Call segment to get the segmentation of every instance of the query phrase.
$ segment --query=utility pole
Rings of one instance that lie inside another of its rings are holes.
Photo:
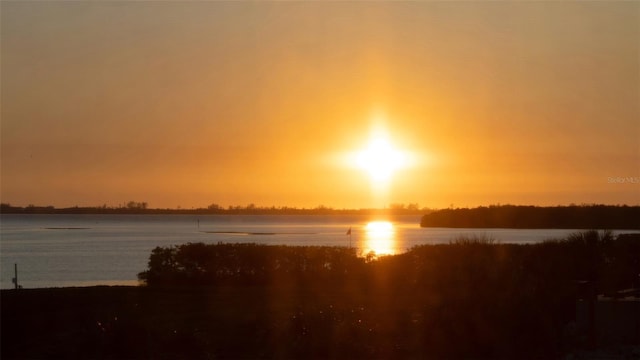
[[[14,270],[15,276],[12,280],[12,281],[14,284],[16,290],[20,289],[19,288],[18,281],[18,276],[17,263],[15,263],[14,266]]]

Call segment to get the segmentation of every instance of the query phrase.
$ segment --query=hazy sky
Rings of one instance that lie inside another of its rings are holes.
[[[210,204],[313,207],[321,204],[341,208],[379,207],[393,203],[417,203],[426,207],[471,206],[501,203],[545,205],[579,203],[640,204],[640,2],[384,2],[35,2],[1,2],[1,201],[15,205],[117,205],[132,200],[148,202],[150,207],[205,207]],[[357,167],[348,155],[366,147],[373,127],[386,133],[391,145],[413,155],[413,165],[397,171],[381,195],[370,183],[367,172]]]

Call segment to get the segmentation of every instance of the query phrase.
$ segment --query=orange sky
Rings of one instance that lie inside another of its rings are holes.
[[[210,204],[314,207],[321,204],[339,208],[381,207],[393,203],[415,203],[430,207],[473,206],[500,203],[547,205],[579,203],[640,204],[640,2],[400,2],[310,2],[1,2],[1,199],[3,203],[66,206],[118,205],[131,200],[148,202],[150,207],[205,207]],[[382,191],[371,186],[367,172],[347,160],[350,154],[366,147],[373,127],[384,128],[394,146],[415,155],[413,166],[398,170]]]

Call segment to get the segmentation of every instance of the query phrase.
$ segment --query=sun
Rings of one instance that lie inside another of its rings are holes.
[[[372,135],[366,148],[357,153],[357,163],[358,167],[368,172],[372,182],[376,184],[380,184],[389,182],[396,171],[407,165],[407,155],[402,151],[395,149],[389,139],[387,134],[383,133],[376,133]]]

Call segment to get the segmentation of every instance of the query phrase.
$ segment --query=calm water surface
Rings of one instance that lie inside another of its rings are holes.
[[[13,288],[14,264],[18,264],[19,283],[25,288],[75,286],[137,284],[137,274],[145,270],[151,250],[156,247],[196,242],[213,243],[252,243],[300,246],[309,245],[354,246],[363,256],[372,251],[378,254],[392,254],[404,252],[415,245],[445,243],[461,235],[489,236],[500,242],[533,243],[552,238],[561,238],[576,230],[544,229],[540,230],[419,228],[420,216],[404,216],[381,219],[376,219],[365,216],[264,215],[260,216],[235,215],[24,215],[3,214],[0,218],[0,251],[1,289]],[[346,235],[350,227],[352,235]]]

